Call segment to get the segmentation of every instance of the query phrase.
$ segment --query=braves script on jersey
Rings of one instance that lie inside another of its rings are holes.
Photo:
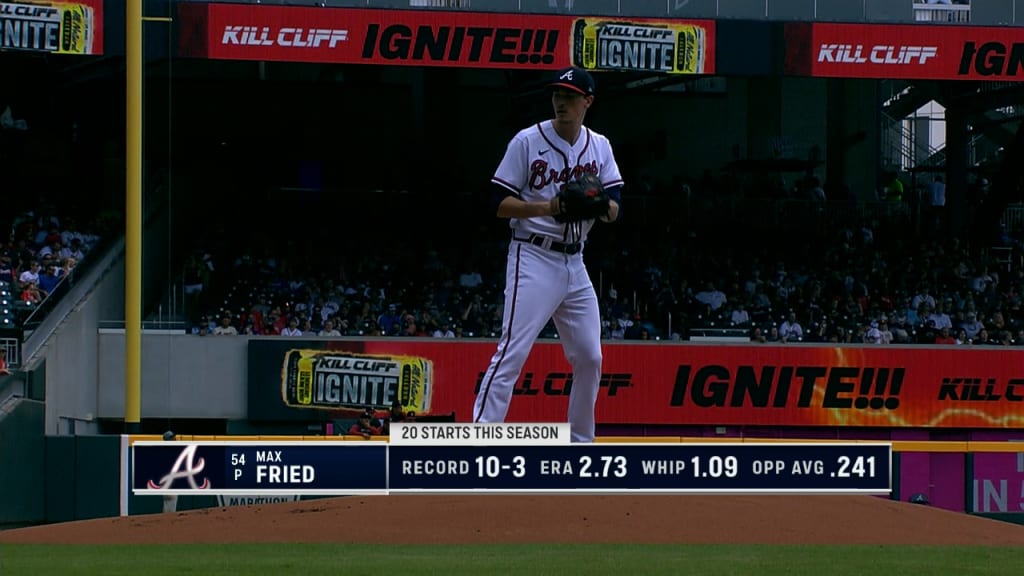
[[[573,371],[568,410],[572,441],[592,443],[595,431],[594,410],[601,374],[600,316],[597,298],[583,259],[582,246],[595,221],[560,224],[547,216],[510,220],[514,241],[510,242],[507,262],[503,330],[497,349],[484,376],[474,407],[474,420],[478,422],[504,422],[516,383],[534,342],[549,320],[553,320]],[[559,137],[548,120],[521,131],[512,139],[492,181],[527,202],[550,201],[566,183],[584,173],[595,173],[607,188],[622,185],[622,179],[608,140],[603,136],[583,126],[576,143],[571,144]]]
[[[551,126],[551,121],[545,121],[522,130],[514,136],[492,180],[496,184],[506,187],[521,199],[528,202],[546,201],[554,197],[564,184],[586,172],[597,174],[606,188],[622,185],[623,181],[607,138],[585,127],[574,145],[562,140]],[[585,240],[594,221],[583,222],[576,238],[571,237],[571,225],[558,224],[553,218],[533,218],[524,220],[511,219],[510,227],[525,234],[534,233],[553,238],[572,242]]]

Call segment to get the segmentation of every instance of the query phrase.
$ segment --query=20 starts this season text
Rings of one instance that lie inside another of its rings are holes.
[[[501,441],[557,441],[562,435],[558,426],[547,424],[511,424],[500,426],[485,426],[447,425],[436,424],[405,427],[401,428],[399,440],[422,441],[478,441],[482,442]]]

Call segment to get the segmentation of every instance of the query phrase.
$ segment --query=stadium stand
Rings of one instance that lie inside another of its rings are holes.
[[[107,177],[116,176],[116,170],[109,169],[101,159],[112,154],[99,143],[108,127],[101,116],[82,113],[90,107],[84,103],[74,108],[58,104],[49,96],[52,85],[45,78],[56,64],[37,55],[5,52],[0,59],[9,76],[20,79],[0,87],[0,167],[3,171],[4,198],[0,201],[0,341],[7,351],[9,365],[18,366],[18,352],[25,336],[37,327],[67,294],[70,288],[120,234],[121,222],[119,199],[104,193]],[[106,209],[109,205],[116,207],[113,214]]]
[[[971,248],[933,227],[931,215],[919,200],[924,187],[913,187],[898,201],[887,200],[882,186],[875,201],[851,201],[848,192],[809,179],[790,186],[754,187],[731,178],[706,176],[695,182],[678,179],[670,188],[653,185],[628,199],[623,225],[597,231],[587,252],[601,297],[604,338],[670,340],[733,334],[753,341],[1024,345],[1024,317],[1021,310],[1024,272],[1010,260],[997,257],[990,246]],[[443,236],[429,243],[420,222],[405,223],[396,214],[389,223],[395,231],[410,226],[414,233],[395,232],[386,246],[353,231],[341,252],[333,229],[299,242],[288,235],[266,235],[258,246],[222,247],[222,252],[196,251],[184,272],[186,286],[191,285],[191,329],[194,334],[269,334],[289,336],[370,336],[497,337],[501,327],[503,272],[483,255],[501,253],[508,234],[501,225],[482,230],[469,249]],[[993,232],[993,245],[1020,252],[1019,229]],[[558,337],[551,323],[541,336]]]
[[[65,293],[83,264],[89,262],[104,236],[109,237],[119,220],[117,216],[108,219],[98,216],[79,225],[80,214],[68,215],[60,214],[50,207],[39,210],[29,210],[13,218],[10,225],[9,243],[0,245],[0,276],[5,284],[5,317],[12,325],[21,326],[33,316],[43,313]]]

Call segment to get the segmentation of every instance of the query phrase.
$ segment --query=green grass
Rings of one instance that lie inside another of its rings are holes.
[[[289,544],[247,545],[52,546],[34,545],[0,545],[0,575],[121,576],[247,575],[278,574],[379,576],[389,574],[405,576],[427,575],[472,576],[491,574],[527,574],[531,576],[588,574],[686,575],[827,576],[968,576],[1021,574],[1024,558],[1024,549],[984,547],[809,546],[687,545],[492,545],[419,546]]]

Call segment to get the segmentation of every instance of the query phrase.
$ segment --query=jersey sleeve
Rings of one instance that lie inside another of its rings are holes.
[[[528,147],[526,138],[518,135],[509,142],[505,153],[491,180],[495,184],[507,190],[518,197],[526,185],[528,178]]]
[[[610,143],[606,138],[602,138],[603,142],[604,156],[599,177],[602,183],[605,188],[620,187],[624,184],[621,174],[613,153]]]

